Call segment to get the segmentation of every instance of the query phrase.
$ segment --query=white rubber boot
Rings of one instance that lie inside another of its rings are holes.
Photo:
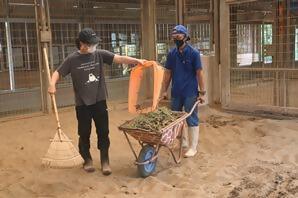
[[[197,151],[197,147],[199,139],[199,126],[195,127],[189,127],[188,130],[190,138],[190,147],[188,151],[186,152],[184,156],[187,157],[192,157],[196,155]]]
[[[189,145],[188,131],[188,127],[186,125],[183,130],[182,143],[182,148],[184,149],[188,149]]]

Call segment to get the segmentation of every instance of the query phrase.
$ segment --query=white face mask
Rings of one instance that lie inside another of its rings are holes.
[[[87,53],[94,53],[96,50],[97,44],[95,45],[93,45],[89,47],[87,51],[89,52]]]

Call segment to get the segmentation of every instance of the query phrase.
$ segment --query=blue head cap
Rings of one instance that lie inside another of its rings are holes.
[[[186,38],[187,36],[188,39],[187,40],[191,39],[189,37],[188,31],[186,27],[182,25],[178,25],[174,27],[172,33],[173,34],[184,34]]]
[[[188,36],[188,31],[186,27],[182,25],[178,25],[174,27],[172,33],[173,34],[186,34],[184,35]]]

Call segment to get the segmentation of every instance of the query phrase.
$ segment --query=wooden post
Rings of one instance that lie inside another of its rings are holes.
[[[50,24],[49,15],[48,11],[49,12],[47,0],[36,0],[35,2],[35,6],[39,5],[36,9],[37,30],[38,40],[38,52],[40,67],[41,86],[43,102],[42,108],[43,106],[43,112],[47,113],[51,112],[51,100],[49,95],[47,92],[49,84],[48,76],[47,76],[45,68],[46,66],[42,53],[42,49],[43,47],[47,48],[47,52],[52,51],[48,49],[51,48],[51,30],[49,24]],[[52,56],[50,59],[52,60]]]
[[[278,2],[274,2],[276,3],[273,3],[275,11],[273,17],[274,15],[273,30],[273,45],[275,46],[275,50],[273,58],[273,66],[274,68],[278,68],[279,54],[279,36],[278,38],[279,32],[279,22],[278,20],[279,16],[278,7]],[[274,79],[273,88],[273,105],[276,106],[277,106],[279,102],[278,95],[278,72],[274,72],[274,74],[272,75]]]
[[[220,60],[220,52],[221,54],[220,47],[220,21],[219,17],[220,15],[220,10],[219,8],[220,4],[220,0],[213,0],[213,39],[214,43],[210,43],[213,44],[214,55],[215,55],[214,65],[212,65],[212,72],[214,80],[212,86],[212,91],[210,103],[220,103],[220,97],[221,99],[220,92],[221,92],[220,87],[220,74],[219,70]]]
[[[220,13],[219,17],[220,21],[220,26],[219,30],[221,38],[220,41],[220,68],[219,66],[220,72],[220,82],[221,98],[221,102],[223,107],[228,106],[230,102],[230,72],[231,62],[236,60],[229,60],[231,59],[230,52],[230,18],[230,14],[229,5],[224,1],[220,0],[220,5],[219,3],[220,9]]]
[[[277,61],[278,61],[278,65],[276,65],[280,68],[284,68],[286,67],[287,55],[287,28],[286,29],[287,21],[287,11],[286,13],[287,7],[287,0],[284,0],[278,3],[278,19],[279,23],[278,38],[278,43],[279,55]],[[280,72],[276,77],[276,78],[278,82],[278,91],[277,89],[278,97],[278,101],[277,105],[280,106],[285,106],[285,84],[284,80],[285,76],[284,72]]]
[[[185,25],[184,22],[185,24],[184,10],[185,0],[176,0],[176,24],[180,24]]]
[[[155,15],[156,11],[155,7],[156,1],[154,0],[142,0],[141,3],[142,14],[141,18],[142,24],[142,58],[144,58],[150,60],[155,60],[156,58],[156,46],[156,35],[155,37],[156,28],[155,23],[156,25],[156,19]]]
[[[156,60],[156,0],[141,0],[141,16],[142,38],[142,43],[141,47],[142,51],[141,50],[142,58],[149,60]],[[150,72],[146,72],[145,76],[145,80],[146,84],[145,86],[146,94],[145,92],[146,98],[152,98],[153,88],[153,73],[151,70]]]
[[[44,113],[48,112],[47,105],[47,95],[45,95],[46,90],[45,92],[44,80],[43,75],[44,77],[42,70],[43,72],[42,61],[42,54],[41,49],[40,36],[39,17],[38,0],[34,0],[35,8],[35,20],[36,26],[37,44],[37,50],[39,69],[40,84],[41,90],[41,96],[42,112],[44,112]]]
[[[295,37],[291,36],[296,34],[294,33],[293,35],[293,27],[296,27],[293,25],[292,27],[292,20],[290,10],[291,12],[291,4],[290,0],[286,0],[287,14],[286,20],[287,28],[286,34],[285,36],[287,40],[286,41],[286,53],[285,66],[286,68],[290,68],[292,65],[294,58],[295,48],[293,47],[293,43],[295,43]],[[288,81],[287,79],[289,75],[289,73],[284,72],[284,77],[283,81],[284,83],[283,102],[283,107],[287,107],[289,103],[289,96]]]

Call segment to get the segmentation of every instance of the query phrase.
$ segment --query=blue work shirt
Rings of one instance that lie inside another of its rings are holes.
[[[170,70],[171,70],[172,74],[172,87],[171,91],[172,97],[192,97],[198,95],[198,81],[196,73],[197,70],[202,68],[201,60],[199,51],[187,44],[181,54],[177,48],[172,48],[168,54],[166,63],[165,67]]]

